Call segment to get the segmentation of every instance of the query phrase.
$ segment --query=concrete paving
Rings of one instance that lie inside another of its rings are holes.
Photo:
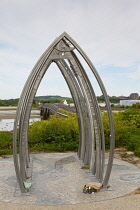
[[[110,187],[108,191],[100,190],[100,192],[93,194],[85,194],[82,192],[84,185],[92,181],[96,181],[93,175],[87,170],[81,169],[81,164],[77,157],[75,153],[38,153],[40,154],[31,155],[33,159],[33,167],[32,186],[31,190],[30,195],[26,196],[19,193],[16,181],[15,173],[14,169],[13,158],[0,159],[0,209],[69,209],[131,209],[140,209],[140,195],[130,196],[125,196],[140,187],[140,169],[129,163],[115,159],[114,160],[113,168],[110,180]]]
[[[50,206],[44,206],[26,205],[17,204],[2,202],[0,202],[0,210],[140,210],[140,195],[137,195],[133,196],[127,196],[114,199],[97,202],[88,203],[86,204],[68,205]]]

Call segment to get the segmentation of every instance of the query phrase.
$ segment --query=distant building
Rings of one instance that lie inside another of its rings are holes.
[[[68,105],[67,101],[65,100],[64,100],[60,102],[61,104]]]
[[[124,99],[128,99],[128,97],[126,96],[119,96],[118,98],[123,100]]]
[[[74,107],[76,105],[74,103],[70,103],[69,105],[70,107]]]
[[[120,100],[118,99],[122,100],[121,99],[123,100],[124,99],[129,99],[129,97],[121,95],[122,96],[110,96],[109,99],[114,99],[112,100],[116,99]]]
[[[128,106],[132,106],[134,104],[140,103],[140,100],[120,100],[120,106],[124,106],[124,107]]]
[[[99,107],[105,107],[106,105],[106,103],[98,103]]]
[[[122,106],[118,103],[114,103],[114,107],[119,107]]]
[[[137,93],[131,93],[129,97],[129,99],[135,100],[139,99],[139,94]]]

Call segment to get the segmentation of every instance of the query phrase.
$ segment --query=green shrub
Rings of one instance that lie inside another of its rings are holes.
[[[38,121],[34,122],[30,127],[29,125],[29,135],[28,133],[29,141],[29,146],[31,150],[44,151],[56,151],[60,152],[69,150],[74,151],[78,149],[78,142],[79,138],[78,125],[77,119],[75,114],[73,115],[72,115],[67,118],[56,118],[56,116],[54,116],[48,121]]]
[[[134,155],[138,156],[139,158],[140,156],[140,147],[138,148],[134,151]]]
[[[127,150],[134,151],[138,148],[140,148],[140,131],[138,130],[136,134],[133,134],[131,135],[127,145]]]
[[[48,121],[37,121],[33,123],[33,124],[29,126],[28,134],[29,146],[30,151],[41,151],[45,152],[54,151],[60,152],[71,151],[77,151],[79,142],[79,132],[77,119],[76,114],[72,114],[66,118],[58,118],[54,116]],[[128,150],[133,151],[135,155],[139,156],[140,146],[140,113],[139,108],[135,107],[133,108],[129,108],[123,112],[113,113],[115,129],[115,147],[124,147]],[[0,155],[12,154],[12,133],[6,132],[0,132]],[[107,113],[104,113],[102,117],[104,126],[105,139],[106,149],[109,149],[110,145],[110,131]]]
[[[126,110],[123,112],[117,114],[121,114],[122,118],[121,118],[126,124],[130,126],[134,126],[134,125],[138,128],[140,128],[140,110],[138,109],[132,108],[130,108]]]
[[[0,149],[12,149],[12,134],[11,133],[2,131],[1,133],[0,131]]]
[[[125,124],[121,118],[120,114],[118,113],[113,113],[114,120],[115,134],[115,146],[118,147],[123,147],[127,145],[127,142],[129,138],[130,133],[129,126]],[[107,113],[104,113],[103,116],[103,122],[104,128],[106,149],[109,149],[110,145],[110,131],[108,117]]]
[[[5,155],[12,155],[13,153],[12,149],[0,149],[0,156]]]
[[[114,122],[115,132],[115,147],[125,147],[129,150],[135,151],[136,147],[139,147],[140,149],[140,128],[139,130],[140,122],[140,111],[132,108],[129,108],[123,112],[113,113]],[[107,113],[104,113],[102,118],[103,118],[104,129],[105,135],[106,148],[108,149],[110,144],[110,139],[109,137],[110,133],[109,126],[108,117]]]
[[[12,133],[8,132],[6,132],[2,131],[1,133],[0,131],[0,155],[3,155],[12,154]]]

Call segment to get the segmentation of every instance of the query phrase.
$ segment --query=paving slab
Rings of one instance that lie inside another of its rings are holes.
[[[0,159],[0,201],[7,203],[22,205],[47,206],[65,206],[72,205],[74,208],[74,205],[88,205],[92,203],[105,201],[120,197],[128,194],[140,187],[140,169],[133,165],[127,162],[116,159],[114,159],[113,167],[109,183],[111,187],[107,190],[101,189],[98,193],[90,194],[84,194],[83,189],[84,185],[92,182],[97,181],[93,175],[87,170],[81,169],[82,164],[75,153],[41,153],[32,155],[31,156],[33,160],[32,185],[30,194],[26,195],[22,195],[18,190],[14,167],[13,158]],[[106,158],[106,165],[108,160]]]

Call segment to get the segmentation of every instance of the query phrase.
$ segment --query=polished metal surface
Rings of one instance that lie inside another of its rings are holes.
[[[28,182],[28,177],[27,172],[30,164],[30,158],[28,152],[28,126],[32,103],[37,90],[40,83],[45,73],[49,67],[52,62],[56,63],[62,74],[69,88],[75,104],[78,120],[80,136],[79,143],[78,155],[79,159],[83,161],[84,164],[90,166],[90,170],[99,182],[101,182],[104,188],[107,187],[113,163],[114,149],[115,140],[114,135],[114,126],[111,109],[107,94],[105,88],[101,79],[92,63],[87,56],[74,40],[65,32],[57,38],[44,53],[38,61],[28,78],[21,95],[17,109],[16,117],[14,125],[13,141],[13,145],[14,161],[16,174],[20,189],[22,193],[26,193],[28,191],[24,184]],[[105,142],[103,125],[99,107],[95,93],[92,85],[83,66],[82,65],[79,58],[77,54],[81,55],[89,67],[91,71],[95,77],[99,85],[103,95],[105,99],[110,125],[110,153],[106,171],[104,171],[105,155]]]

